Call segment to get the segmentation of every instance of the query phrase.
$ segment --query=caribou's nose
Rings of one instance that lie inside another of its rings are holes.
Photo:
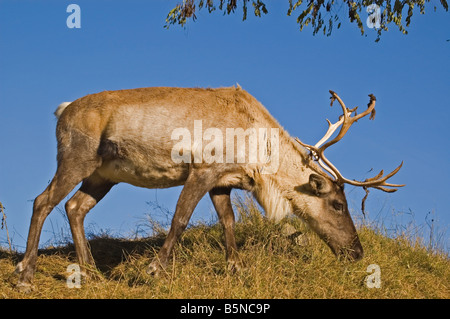
[[[350,256],[353,261],[357,261],[362,259],[364,255],[363,249],[361,245],[361,244],[354,246],[350,254],[352,256]]]
[[[341,248],[339,252],[339,255],[344,258],[345,258],[350,261],[357,261],[362,259],[364,254],[363,249],[360,243],[359,242],[355,244],[350,248]]]

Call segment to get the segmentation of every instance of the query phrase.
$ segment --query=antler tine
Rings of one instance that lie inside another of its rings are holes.
[[[377,175],[371,178],[366,179],[366,181],[373,181],[378,179],[383,176],[384,172],[384,170],[381,170]]]
[[[398,167],[390,173],[380,180],[380,181],[384,182],[385,181],[396,174],[401,168],[403,164],[403,160]],[[399,185],[391,184],[394,185],[397,187],[401,187]],[[405,185],[400,185],[403,186]]]
[[[318,148],[325,142],[329,139],[336,130],[344,121],[344,117],[341,117],[339,121],[333,124],[327,119],[328,124],[329,126],[327,132],[321,140],[314,145],[317,149]]]
[[[390,173],[384,176],[383,170],[375,176],[362,181],[350,180],[344,177],[339,171],[324,155],[324,151],[330,146],[338,142],[345,135],[352,124],[362,118],[370,114],[370,119],[374,119],[375,115],[375,107],[376,99],[373,94],[369,94],[370,100],[367,109],[363,112],[359,114],[356,114],[357,107],[350,109],[347,108],[342,100],[335,92],[330,90],[331,98],[331,106],[336,99],[338,101],[343,111],[343,115],[340,117],[339,121],[333,124],[328,119],[328,130],[322,139],[317,143],[314,146],[302,143],[297,137],[296,140],[299,144],[308,149],[315,160],[318,161],[319,165],[331,174],[338,183],[347,183],[356,186],[376,188],[386,192],[394,192],[398,189],[389,187],[399,187],[406,186],[403,184],[397,184],[387,183],[386,181],[397,173],[403,165],[403,162],[394,170]],[[333,140],[326,142],[333,134],[340,125],[341,129]],[[354,117],[351,113],[355,113]]]
[[[369,95],[370,99],[367,109],[363,112],[357,115],[351,116],[354,111],[356,114],[357,106],[351,110],[347,108],[342,100],[334,91],[330,90],[330,94],[332,95],[331,100],[331,106],[335,100],[339,100],[338,101],[342,108],[343,112],[343,123],[341,129],[336,137],[321,147],[324,150],[330,146],[336,143],[343,138],[352,124],[370,113],[372,120],[374,117],[374,112],[376,100],[375,96],[372,94]]]
[[[389,189],[385,187],[402,187],[406,184],[398,184],[386,183],[386,180],[395,175],[399,171],[403,164],[403,160],[400,165],[394,170],[390,173],[383,177],[383,170],[378,174],[374,177],[366,179],[364,182],[361,182],[344,178],[340,173],[337,174],[340,181],[346,183],[356,186],[377,188],[386,192],[395,192],[398,188]]]

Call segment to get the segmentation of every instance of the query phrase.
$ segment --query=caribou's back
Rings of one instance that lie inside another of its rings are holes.
[[[177,128],[187,129],[192,135],[196,134],[194,124],[201,125],[200,135],[208,128],[217,128],[225,134],[227,128],[240,128],[244,129],[263,127],[271,128],[280,126],[261,104],[247,92],[238,87],[212,89],[156,87],[103,92],[85,96],[69,104],[62,113],[58,122],[57,133],[59,143],[66,146],[58,148],[61,153],[67,146],[67,135],[75,136],[74,131],[90,138],[93,142],[85,146],[95,148],[103,164],[96,170],[101,176],[116,183],[125,182],[137,186],[152,188],[163,188],[183,185],[188,175],[189,169],[188,162],[176,163],[171,158],[172,149],[178,137],[172,135]]]

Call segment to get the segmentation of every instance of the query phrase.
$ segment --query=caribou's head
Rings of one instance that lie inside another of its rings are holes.
[[[394,192],[403,185],[387,183],[386,181],[400,170],[403,163],[390,173],[384,176],[382,171],[374,177],[361,181],[350,180],[344,177],[338,170],[324,155],[325,149],[339,141],[346,133],[352,124],[366,115],[371,114],[370,119],[375,117],[375,97],[371,94],[367,110],[360,114],[356,114],[356,107],[349,110],[335,92],[331,91],[331,106],[336,99],[343,109],[343,113],[338,122],[333,124],[327,120],[329,125],[328,131],[322,139],[313,146],[304,143],[296,138],[297,142],[310,151],[310,157],[329,173],[331,177],[324,174],[311,174],[307,183],[296,188],[301,196],[295,196],[291,201],[294,211],[299,214],[314,231],[325,241],[336,255],[341,255],[353,260],[361,259],[363,255],[363,249],[360,242],[353,222],[350,216],[344,190],[344,183],[363,187],[367,192],[367,188],[371,187],[387,192]],[[341,128],[334,139],[328,141],[340,125]]]
[[[336,256],[342,256],[352,260],[358,260],[362,258],[363,254],[363,250],[355,227],[349,212],[343,186],[323,175],[314,173],[309,176],[309,181],[295,189],[298,196],[294,196],[291,201],[294,213],[301,217],[328,245]]]

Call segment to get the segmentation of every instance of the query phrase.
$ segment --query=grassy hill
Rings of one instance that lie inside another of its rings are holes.
[[[241,203],[236,206],[239,217],[236,226],[236,234],[241,257],[247,267],[244,271],[234,274],[227,271],[221,225],[197,225],[188,229],[174,250],[172,263],[158,280],[146,274],[146,267],[161,245],[165,236],[163,230],[149,238],[136,240],[112,238],[106,236],[91,238],[90,244],[98,269],[96,278],[82,281],[81,288],[67,288],[66,279],[69,274],[65,269],[77,260],[72,245],[41,250],[34,282],[35,288],[31,293],[24,294],[14,289],[14,285],[17,281],[17,275],[13,274],[15,265],[21,257],[15,253],[0,251],[0,298],[446,298],[450,298],[450,262],[447,254],[429,251],[417,240],[413,241],[407,237],[388,238],[378,231],[365,226],[359,228],[360,238],[366,254],[361,261],[354,263],[337,260],[326,245],[297,219],[288,219],[277,225],[263,218],[256,206]],[[369,288],[365,281],[374,271],[367,267],[372,264],[379,265],[381,288]]]

